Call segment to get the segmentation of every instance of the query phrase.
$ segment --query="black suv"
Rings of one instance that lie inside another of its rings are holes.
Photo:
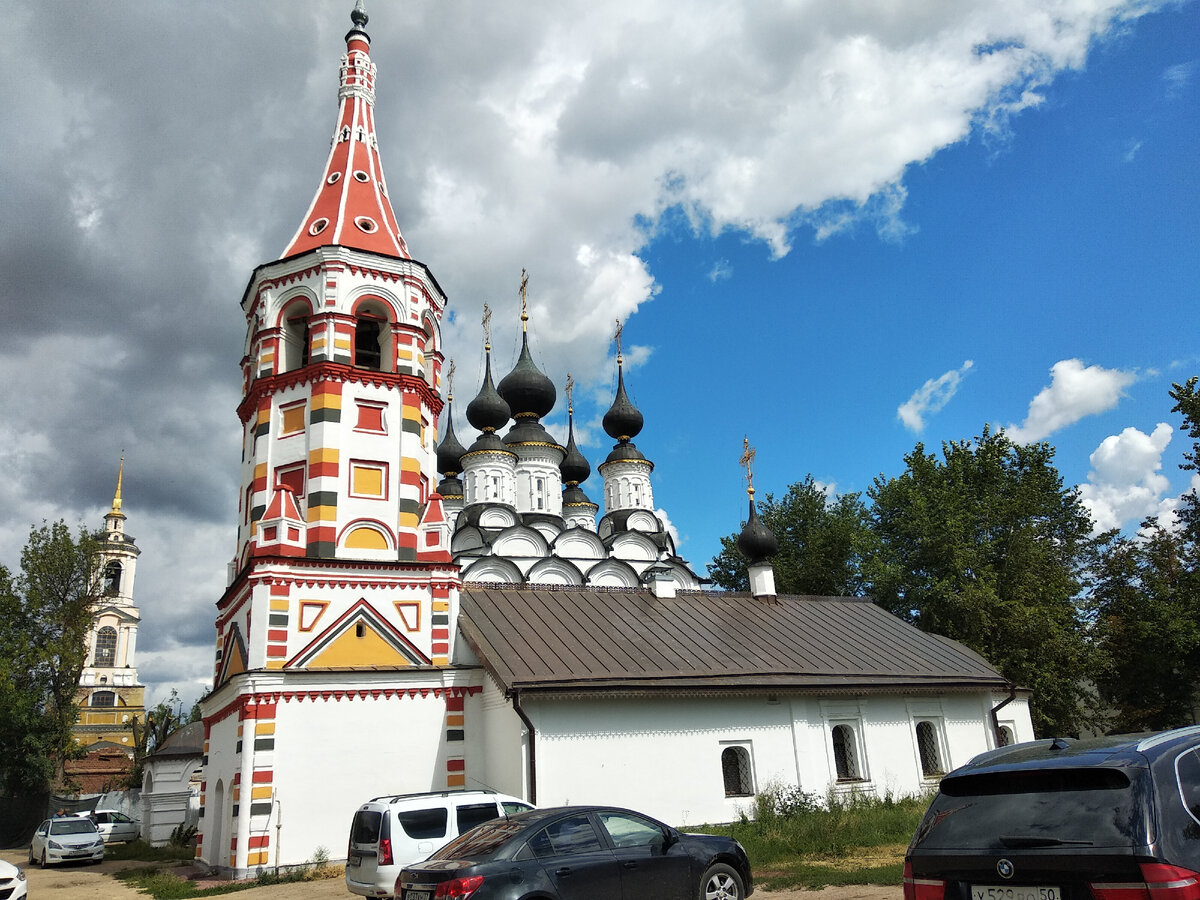
[[[1054,739],[1016,745],[987,752],[946,776],[907,850],[904,872],[905,900],[1200,900],[1200,726],[1145,736],[1121,736],[1086,740]]]

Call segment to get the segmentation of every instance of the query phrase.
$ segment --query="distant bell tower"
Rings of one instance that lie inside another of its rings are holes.
[[[136,642],[140,615],[133,598],[136,563],[140,553],[133,537],[124,532],[125,517],[122,508],[123,458],[111,509],[105,516],[105,528],[101,537],[100,564],[103,596],[93,605],[93,617],[88,636],[88,652],[76,699],[81,711],[74,734],[78,743],[88,746],[104,741],[120,745],[132,753],[134,743],[132,724],[133,718],[144,719],[144,686],[139,682],[135,661]]]

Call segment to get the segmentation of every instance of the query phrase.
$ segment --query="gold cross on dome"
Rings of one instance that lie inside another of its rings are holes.
[[[617,355],[618,361],[620,364],[622,357],[622,353],[621,340],[623,332],[623,326],[620,319],[616,319],[616,329],[614,339],[617,344]]]
[[[568,401],[568,410],[569,414],[573,412],[573,394],[575,385],[575,381],[572,375],[568,372],[566,382],[565,391]]]
[[[521,318],[523,323],[528,320],[527,307],[527,295],[528,277],[525,267],[522,270],[519,292],[521,297]]]
[[[744,437],[744,450],[738,462],[745,467],[748,486],[748,493],[753,496],[754,490],[752,482],[752,465],[757,451],[749,444],[748,437]]]
[[[454,359],[452,357],[449,361],[449,366],[447,372],[448,398],[452,400],[453,396],[453,381],[456,368]]]
[[[485,302],[483,309],[483,314],[482,323],[485,333],[485,347],[490,350],[490,323],[492,315],[489,305]]]

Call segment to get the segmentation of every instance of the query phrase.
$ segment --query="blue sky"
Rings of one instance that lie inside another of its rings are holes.
[[[756,487],[778,493],[807,473],[840,491],[865,491],[878,474],[897,475],[914,443],[969,439],[988,423],[1055,444],[1060,472],[1105,523],[1133,529],[1143,516],[1165,513],[1190,482],[1177,468],[1184,446],[1166,391],[1200,369],[1197,322],[1200,3],[1168,0],[859,0],[843,3],[628,0],[503,4],[368,1],[381,155],[395,209],[412,254],[431,268],[451,300],[442,338],[456,365],[459,416],[479,384],[482,303],[491,303],[497,376],[517,359],[520,270],[528,268],[533,356],[558,386],[576,376],[576,433],[594,469],[609,449],[599,424],[615,386],[613,319],[624,319],[628,390],[647,418],[637,444],[655,464],[655,501],[679,533],[679,550],[700,572],[746,511],[739,464],[743,435],[757,447]],[[127,530],[138,538],[139,669],[154,701],[175,685],[190,699],[211,676],[214,609],[236,541],[239,372],[245,325],[237,305],[252,268],[277,257],[298,225],[320,177],[335,119],[337,73],[352,0],[216,0],[194,5],[130,0],[65,5],[0,0],[0,81],[13,86],[0,127],[0,376],[7,439],[0,444],[0,561],[13,565],[31,524],[47,518],[99,525],[124,451]],[[565,438],[565,401],[547,423]]]

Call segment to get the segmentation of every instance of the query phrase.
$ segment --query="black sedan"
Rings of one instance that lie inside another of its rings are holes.
[[[522,900],[526,898],[557,898],[561,900],[741,900],[754,890],[745,849],[734,839],[710,835],[686,834],[637,812],[611,807],[576,806],[531,810],[476,826],[436,852],[429,860],[403,868],[394,887],[398,900]]]

